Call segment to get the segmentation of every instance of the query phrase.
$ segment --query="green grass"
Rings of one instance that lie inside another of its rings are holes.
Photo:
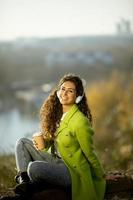
[[[0,155],[0,192],[4,192],[8,190],[10,188],[14,187],[15,183],[16,184],[14,180],[14,175],[15,177],[16,171],[15,156],[13,155]]]

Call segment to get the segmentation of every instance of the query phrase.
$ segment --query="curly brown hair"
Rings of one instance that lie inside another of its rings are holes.
[[[63,113],[62,106],[57,96],[57,91],[61,86],[64,82],[69,81],[74,83],[76,87],[76,96],[82,96],[83,94],[83,98],[82,99],[77,105],[80,111],[90,120],[90,121],[92,125],[92,116],[89,107],[87,103],[87,99],[85,94],[84,91],[82,80],[79,76],[72,74],[66,74],[68,75],[64,75],[59,82],[58,87],[52,91],[48,98],[44,102],[40,110],[40,125],[41,131],[44,136],[44,137],[49,139],[54,140],[55,136],[55,132],[56,132],[57,126],[59,123]]]

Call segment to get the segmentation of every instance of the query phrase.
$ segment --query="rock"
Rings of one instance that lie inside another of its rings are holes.
[[[111,172],[107,174],[106,175],[106,181],[107,183],[105,197],[104,199],[107,200],[133,200],[133,173],[121,172]],[[71,200],[71,195],[70,188],[63,189],[63,188],[53,188],[45,191],[44,189],[43,191],[34,193],[32,196],[30,196],[23,198],[18,197],[13,194],[5,196],[0,198],[0,200],[24,200],[22,199],[29,200]]]

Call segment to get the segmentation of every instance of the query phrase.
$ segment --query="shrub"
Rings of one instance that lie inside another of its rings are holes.
[[[117,169],[115,168],[122,169],[131,169],[133,163],[132,159],[133,149],[132,143],[133,139],[133,85],[133,74],[127,77],[125,75],[117,73],[113,73],[109,79],[92,84],[87,90],[87,95],[92,112],[94,124],[95,136],[96,145],[99,152],[101,158],[106,169]]]

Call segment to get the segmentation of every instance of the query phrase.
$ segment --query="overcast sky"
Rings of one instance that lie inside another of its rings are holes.
[[[18,37],[29,37],[33,36],[40,37],[53,37],[68,36],[87,35],[116,34],[116,29],[115,25],[123,18],[132,22],[132,31],[133,29],[133,0],[0,0],[0,40],[7,40],[14,39]]]

